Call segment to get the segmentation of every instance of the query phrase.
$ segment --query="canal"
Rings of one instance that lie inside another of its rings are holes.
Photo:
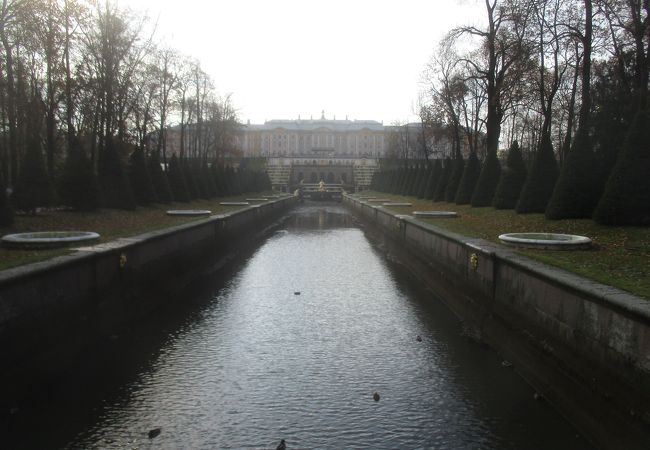
[[[337,205],[306,205],[293,211],[284,225],[230,271],[198,287],[140,327],[106,339],[82,362],[55,376],[11,419],[8,448],[155,449],[275,448],[282,438],[290,448],[582,449],[591,447],[548,403],[535,399],[534,391],[493,351],[464,338],[459,321],[436,297],[376,249],[346,210]],[[150,440],[148,431],[159,428],[161,433]]]

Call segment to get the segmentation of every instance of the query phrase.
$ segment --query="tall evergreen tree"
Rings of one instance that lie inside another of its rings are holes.
[[[496,152],[488,152],[479,177],[473,192],[471,199],[471,206],[478,207],[490,206],[492,202],[501,174],[501,166],[497,156]]]
[[[558,175],[558,169],[550,136],[548,133],[543,133],[540,145],[521,192],[516,208],[516,213],[541,213],[545,212],[548,202],[552,194]]]
[[[499,183],[497,187],[493,201],[493,206],[497,209],[514,209],[518,200],[526,178],[527,170],[517,141],[514,141],[509,150],[506,163],[506,167],[502,171]]]
[[[168,178],[171,190],[175,201],[184,202],[188,202],[191,200],[185,180],[185,179],[179,158],[178,159],[175,152],[170,159],[169,164]]]
[[[214,178],[210,169],[207,162],[204,162],[201,166],[201,175],[204,185],[206,189],[206,193],[208,198],[213,198],[217,196],[217,189]]]
[[[136,204],[132,189],[127,175],[124,169],[120,154],[120,142],[111,137],[107,137],[105,149],[100,153],[99,164],[99,180],[102,193],[103,203],[105,207],[110,208],[132,210],[136,208]]]
[[[88,157],[82,144],[78,138],[73,136],[69,145],[59,189],[61,199],[64,204],[80,211],[92,211],[100,208],[102,202],[99,184],[93,170],[92,163]]]
[[[406,170],[408,170],[404,167],[400,167],[397,171],[397,176],[392,190],[391,191],[392,194],[400,194],[406,175]]]
[[[182,173],[190,200],[192,200],[200,198],[201,193],[195,177],[193,172],[190,167],[190,163],[187,158],[179,158],[179,166]]]
[[[432,200],[435,202],[441,202],[445,200],[445,196],[447,185],[452,173],[453,169],[453,160],[448,157],[444,159],[444,164],[440,173],[440,176],[436,183],[436,186]]]
[[[418,187],[417,193],[417,197],[421,199],[426,197],[427,189],[430,179],[433,165],[431,163],[427,162],[423,169],[422,177]]]
[[[12,225],[14,221],[14,217],[13,210],[10,199],[7,193],[7,187],[2,176],[0,174],[0,227],[8,227]]]
[[[435,159],[428,182],[426,190],[425,198],[429,200],[433,200],[438,180],[439,180],[442,175],[442,164],[440,159]]]
[[[45,166],[40,138],[36,132],[32,132],[28,138],[29,139],[26,151],[23,157],[13,190],[12,201],[16,208],[23,211],[34,213],[38,207],[46,207],[52,205],[54,198],[54,191]]]
[[[146,162],[144,152],[141,148],[136,148],[132,153],[129,159],[128,173],[134,196],[137,204],[143,206],[149,205],[151,203],[157,201],[156,196]]]
[[[451,203],[455,201],[456,194],[463,174],[465,165],[465,161],[460,151],[455,158],[453,164],[453,168],[447,183],[445,190],[445,196],[444,200],[449,203]]]
[[[577,133],[573,144],[564,162],[554,189],[546,209],[545,215],[547,219],[582,218],[591,217],[601,193],[603,183],[598,180],[600,174],[596,160],[596,156],[592,148],[591,141],[585,126],[580,126]]]
[[[481,172],[481,165],[475,151],[471,151],[469,156],[459,183],[454,201],[458,204],[470,204],[471,197]]]
[[[167,174],[167,172],[163,170],[160,160],[160,154],[156,151],[152,151],[148,159],[148,168],[151,179],[156,195],[157,201],[164,204],[172,203],[173,197]]]
[[[615,166],[608,180],[603,194],[594,213],[594,219],[599,223],[611,225],[650,225],[650,112],[642,111],[636,115],[621,149]]]

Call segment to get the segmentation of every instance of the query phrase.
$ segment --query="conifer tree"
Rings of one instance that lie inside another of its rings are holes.
[[[445,201],[445,196],[447,185],[452,173],[453,169],[453,162],[452,158],[446,157],[439,178],[436,183],[436,186],[432,200],[435,202],[440,202]]]
[[[192,200],[200,198],[200,193],[197,181],[190,167],[190,164],[187,158],[179,158],[179,167],[180,167],[190,200]]]
[[[637,225],[646,226],[650,225],[650,150],[650,114],[643,110],[636,115],[631,125],[625,140],[619,152],[616,164],[608,180],[603,194],[594,212],[594,219],[601,224],[614,225]]]
[[[188,191],[180,161],[174,153],[170,159],[169,164],[168,178],[171,190],[175,201],[184,202],[189,202],[191,199]]]
[[[475,151],[471,151],[469,156],[459,183],[457,191],[454,200],[456,204],[470,204],[471,197],[481,172],[481,165]]]
[[[120,143],[109,136],[106,140],[106,145],[99,159],[99,179],[103,201],[103,206],[110,208],[132,210],[136,208],[136,204],[131,186],[120,156]]]
[[[427,188],[426,189],[426,193],[425,198],[429,200],[433,200],[438,180],[442,177],[442,164],[440,159],[435,159],[429,179]]]
[[[144,152],[141,148],[136,148],[132,153],[129,159],[128,173],[131,185],[136,202],[138,205],[145,206],[157,200],[156,196],[146,162]]]
[[[8,227],[12,225],[14,220],[13,210],[10,199],[7,192],[7,187],[2,176],[0,174],[0,227]]]
[[[514,209],[518,200],[526,178],[527,170],[517,141],[514,141],[509,150],[506,163],[506,167],[502,170],[501,177],[494,196],[493,205],[496,209]]]
[[[204,185],[206,189],[206,193],[208,198],[213,198],[217,196],[217,189],[214,178],[210,169],[207,162],[204,162],[201,166],[201,174]]]
[[[97,178],[94,173],[92,165],[81,142],[77,137],[72,137],[68,150],[59,189],[62,202],[66,205],[78,211],[92,211],[100,208],[101,204],[101,194]]]
[[[230,188],[228,184],[227,175],[224,167],[220,166],[216,166],[216,176],[215,181],[219,189],[221,197],[225,197],[230,195]]]
[[[404,167],[400,167],[397,171],[397,176],[392,190],[391,191],[392,194],[397,194],[401,193],[402,185],[403,185],[406,174],[406,168]]]
[[[156,151],[152,151],[148,159],[148,168],[154,190],[156,194],[157,201],[164,204],[172,203],[173,197],[168,178],[167,173],[162,167],[159,153]]]
[[[596,162],[596,156],[593,150],[588,132],[584,126],[579,126],[574,142],[566,158],[562,167],[552,195],[547,206],[545,214],[546,218],[554,220],[566,218],[586,218],[591,216],[600,196],[602,183],[598,180],[599,172]]]
[[[455,159],[454,159],[452,171],[446,185],[445,191],[445,195],[444,200],[449,203],[454,202],[458,189],[464,170],[465,165],[465,161],[462,155],[459,151]]]
[[[37,132],[32,132],[28,138],[29,139],[26,151],[22,159],[12,196],[12,202],[16,209],[32,213],[35,213],[37,208],[51,206],[54,199],[54,191],[45,166],[40,139]]]
[[[420,182],[417,191],[417,197],[421,199],[425,198],[432,170],[432,165],[428,162],[422,167],[422,173]]]
[[[544,213],[547,205],[554,188],[558,175],[558,169],[550,136],[548,133],[544,133],[534,160],[523,187],[516,208],[516,213]]]
[[[501,166],[495,151],[488,152],[479,177],[473,192],[471,199],[471,206],[478,207],[490,206],[492,202],[501,174]]]

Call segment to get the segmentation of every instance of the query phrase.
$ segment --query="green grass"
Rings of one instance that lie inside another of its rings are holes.
[[[402,214],[408,214],[417,210],[441,210],[458,212],[459,217],[454,219],[417,218],[425,222],[470,237],[482,238],[494,242],[498,242],[498,235],[505,233],[523,232],[542,233],[562,233],[582,235],[591,238],[595,244],[591,250],[521,250],[520,253],[535,259],[611,286],[617,287],[643,297],[650,299],[650,227],[611,227],[599,225],[589,219],[548,221],[543,214],[517,214],[512,210],[497,210],[491,207],[473,208],[469,206],[443,202],[435,203],[425,200],[374,192],[364,192],[364,195],[373,195],[389,198],[393,201],[405,201],[413,203],[413,207],[386,207],[386,209]]]
[[[218,203],[225,201],[242,201],[254,195],[249,193],[237,196],[207,200],[198,200],[188,203],[175,203],[168,205],[154,205],[147,207],[140,207],[134,211],[108,209],[95,212],[78,212],[59,210],[48,210],[35,215],[16,215],[13,227],[0,227],[0,235],[42,231],[91,231],[99,233],[101,237],[100,242],[106,242],[117,238],[132,236],[206,218],[208,216],[168,216],[165,211],[175,209],[204,209],[211,210],[214,215],[243,208],[246,206],[223,206]],[[74,250],[67,248],[59,249],[37,250],[9,249],[0,247],[0,270],[44,260],[73,252]],[[253,194],[257,197],[265,194]]]

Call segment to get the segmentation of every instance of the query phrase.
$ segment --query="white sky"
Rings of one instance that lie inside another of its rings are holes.
[[[199,59],[204,70],[211,75],[220,94],[231,93],[241,120],[257,123],[272,119],[319,118],[323,109],[327,118],[371,119],[385,122],[412,120],[422,72],[442,36],[457,24],[478,24],[484,14],[484,3],[476,0],[232,0],[119,0],[119,6],[147,12],[153,20],[158,19],[157,37],[183,53]]]

